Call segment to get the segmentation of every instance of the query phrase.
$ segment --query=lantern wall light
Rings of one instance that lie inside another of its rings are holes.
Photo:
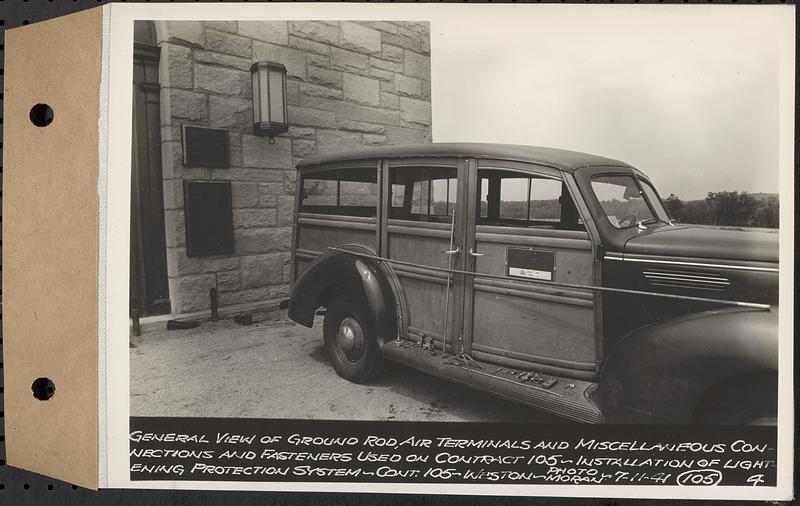
[[[283,64],[266,61],[261,61],[252,64],[251,68],[254,124],[253,125],[253,135],[268,136],[270,144],[274,143],[275,136],[288,131],[288,110],[286,98],[286,79],[287,73],[286,68]]]

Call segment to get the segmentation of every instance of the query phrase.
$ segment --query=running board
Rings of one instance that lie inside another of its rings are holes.
[[[435,354],[422,348],[412,341],[389,341],[382,347],[382,353],[385,358],[408,366],[426,373],[467,385],[472,387],[515,402],[529,405],[556,415],[580,422],[597,424],[601,422],[601,413],[594,403],[587,398],[588,390],[596,385],[592,382],[549,376],[557,380],[550,388],[545,388],[534,382],[523,382],[515,375],[506,374],[509,369],[484,362],[468,361],[458,360],[451,354],[444,358],[440,349],[435,350]]]

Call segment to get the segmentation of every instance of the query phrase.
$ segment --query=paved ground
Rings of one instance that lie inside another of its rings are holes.
[[[560,422],[557,418],[527,407],[519,406],[474,390],[444,381],[396,364],[390,364],[386,375],[372,385],[357,385],[338,377],[329,363],[321,335],[321,316],[312,330],[296,325],[285,317],[285,310],[255,315],[253,326],[241,326],[229,320],[204,323],[194,330],[150,331],[131,339],[131,415],[138,416],[247,417],[281,418],[428,421],[487,421]]]

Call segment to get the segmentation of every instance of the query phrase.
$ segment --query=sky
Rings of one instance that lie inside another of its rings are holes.
[[[663,198],[673,193],[686,200],[701,198],[713,191],[778,192],[778,122],[780,86],[793,86],[793,82],[779,82],[780,67],[793,59],[793,11],[782,6],[614,6],[509,5],[474,10],[457,18],[431,19],[433,141],[499,142],[548,146],[587,152],[625,161],[650,175]]]

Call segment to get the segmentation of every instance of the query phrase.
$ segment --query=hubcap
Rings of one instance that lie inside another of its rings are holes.
[[[336,337],[336,345],[341,357],[352,363],[357,361],[361,356],[364,345],[364,337],[362,329],[358,321],[350,317],[346,317],[341,322],[338,329]]]

